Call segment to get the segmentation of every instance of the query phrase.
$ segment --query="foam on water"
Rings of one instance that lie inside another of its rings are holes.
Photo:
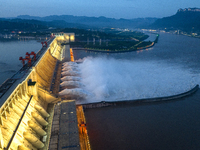
[[[179,66],[172,66],[168,64],[163,63],[154,61],[140,61],[126,60],[122,60],[111,58],[97,58],[87,57],[79,66],[82,78],[81,82],[85,85],[84,90],[93,94],[87,95],[86,101],[82,101],[82,103],[89,103],[101,101],[106,101],[127,100],[158,97],[164,96],[168,96],[188,91],[196,85],[200,83],[199,78],[200,74],[194,74],[188,70],[183,69]]]

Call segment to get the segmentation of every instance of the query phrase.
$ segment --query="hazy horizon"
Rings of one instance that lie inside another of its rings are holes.
[[[0,18],[16,17],[20,15],[24,15],[37,16],[41,17],[53,15],[68,15],[79,16],[98,17],[103,16],[109,18],[114,18],[118,19],[122,18],[127,19],[141,18],[152,17],[160,18],[170,16],[176,13],[178,9],[200,7],[200,0],[193,0],[189,1],[183,0],[161,0],[163,1],[155,0],[150,1],[146,0],[108,0],[110,1],[100,0],[95,1],[89,0],[84,1],[76,0],[72,1],[54,0],[50,2],[46,0],[40,1],[39,0],[31,1],[20,0],[20,1],[13,0],[9,0],[5,1],[1,0],[0,1],[2,5],[0,12]]]

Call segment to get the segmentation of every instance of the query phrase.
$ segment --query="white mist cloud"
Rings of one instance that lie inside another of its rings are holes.
[[[90,103],[100,101],[104,101],[127,100],[136,99],[157,97],[164,96],[168,96],[181,93],[189,90],[197,84],[199,83],[199,74],[193,74],[187,70],[174,66],[167,66],[169,65],[151,61],[152,62],[146,61],[147,62],[141,61],[126,60],[122,60],[111,58],[97,58],[87,57],[79,66],[82,79],[81,81],[85,85],[83,89],[93,94],[89,95],[84,103]]]

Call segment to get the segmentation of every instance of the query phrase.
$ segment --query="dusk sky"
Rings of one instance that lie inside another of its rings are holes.
[[[142,17],[160,17],[158,18],[170,16],[176,13],[179,8],[191,8],[195,7],[200,8],[200,0],[0,0],[1,7],[0,12],[0,18],[7,17],[15,17],[19,15],[43,16],[54,15],[64,15],[87,16],[94,16],[96,17],[103,16],[111,18],[124,18],[128,19]]]

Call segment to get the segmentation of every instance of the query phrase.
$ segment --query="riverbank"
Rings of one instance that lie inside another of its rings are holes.
[[[89,52],[93,52],[106,53],[122,53],[135,51],[140,50],[147,49],[152,47],[157,43],[159,38],[159,34],[157,34],[156,39],[152,42],[150,42],[150,40],[148,45],[144,44],[146,46],[141,46],[140,48],[140,44],[141,45],[146,41],[142,41],[138,43],[131,47],[133,48],[129,49],[121,49],[123,50],[117,49],[113,50],[107,49],[102,49],[86,48],[78,47],[74,47],[73,50],[84,50]]]

